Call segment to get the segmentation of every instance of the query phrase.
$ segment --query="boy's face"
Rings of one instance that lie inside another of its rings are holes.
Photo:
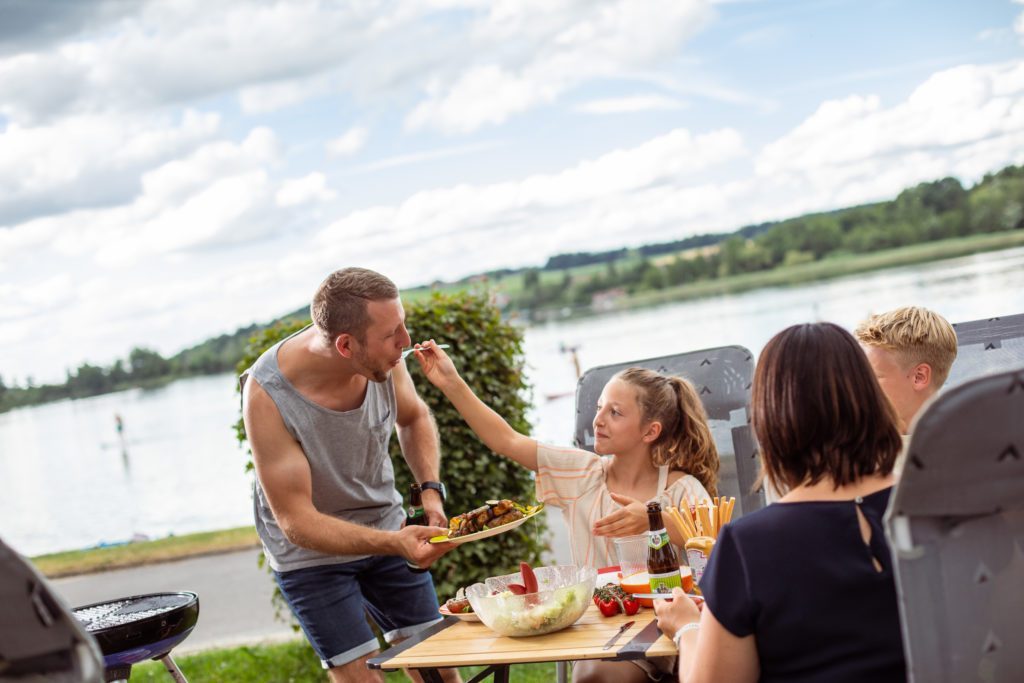
[[[863,348],[880,386],[896,410],[900,422],[899,427],[902,433],[908,433],[909,426],[920,407],[931,394],[930,387],[930,367],[924,363],[909,367],[901,365],[897,356],[894,352],[880,347],[863,345]]]

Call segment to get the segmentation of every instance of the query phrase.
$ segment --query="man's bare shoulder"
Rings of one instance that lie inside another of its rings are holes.
[[[251,375],[244,384],[242,393],[243,415],[247,422],[248,429],[250,426],[248,422],[257,417],[262,422],[251,425],[256,427],[269,417],[280,419],[280,414],[276,404],[269,394]]]

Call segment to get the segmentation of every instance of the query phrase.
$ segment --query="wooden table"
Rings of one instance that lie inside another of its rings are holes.
[[[619,615],[604,618],[593,604],[573,626],[547,635],[515,638],[500,636],[479,622],[466,622],[450,616],[367,662],[371,669],[393,670],[409,668],[418,669],[426,681],[440,681],[435,669],[442,668],[484,665],[485,669],[467,683],[473,683],[493,674],[496,683],[508,682],[508,669],[511,664],[521,663],[597,659],[624,660],[676,655],[677,651],[671,640],[662,635],[657,626],[653,609],[643,609],[634,616]],[[635,622],[609,650],[601,649],[628,620]]]

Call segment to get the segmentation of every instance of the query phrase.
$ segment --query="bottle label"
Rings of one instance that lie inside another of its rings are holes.
[[[669,544],[669,536],[666,529],[660,529],[662,530],[649,532],[649,546],[651,549],[658,550]]]
[[[680,571],[678,569],[672,572],[656,574],[649,574],[651,593],[671,593],[673,589],[677,587],[682,589],[682,580]]]
[[[424,514],[423,508],[419,508],[411,506],[407,510],[407,518],[410,520],[421,518]]]

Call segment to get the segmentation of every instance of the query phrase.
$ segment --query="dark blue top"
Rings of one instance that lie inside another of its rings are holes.
[[[699,587],[716,619],[736,637],[755,635],[761,671],[760,682],[876,683],[907,680],[891,557],[881,524],[892,488],[886,488],[862,499],[861,509],[871,528],[870,545],[863,543],[854,501],[775,503],[743,517],[723,527]],[[883,565],[880,573],[873,565],[872,556]]]

